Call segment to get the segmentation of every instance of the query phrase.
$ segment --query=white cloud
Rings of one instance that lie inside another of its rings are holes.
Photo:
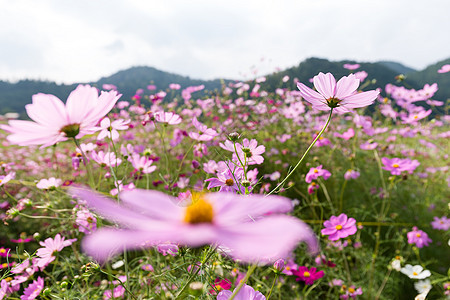
[[[450,36],[445,34],[445,29],[450,27],[450,19],[446,15],[450,8],[450,2],[437,0],[423,1],[400,0],[396,1],[322,0],[292,0],[208,1],[204,0],[190,1],[179,0],[157,1],[126,0],[33,1],[18,0],[14,1],[0,0],[2,9],[0,13],[0,79],[37,78],[55,80],[59,82],[80,82],[93,81],[122,69],[137,65],[149,65],[164,70],[196,78],[242,78],[244,73],[250,77],[255,69],[260,74],[271,72],[277,67],[285,68],[296,65],[307,57],[316,56],[334,60],[351,59],[361,61],[394,60],[419,69],[450,56]]]

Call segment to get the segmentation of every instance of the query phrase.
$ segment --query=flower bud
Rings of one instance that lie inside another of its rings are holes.
[[[240,134],[236,132],[231,132],[233,133],[228,134],[228,139],[233,142],[237,142],[240,138]]]
[[[273,266],[275,270],[275,271],[280,272],[282,272],[283,271],[285,267],[285,263],[284,259],[278,259],[278,260],[274,262]]]

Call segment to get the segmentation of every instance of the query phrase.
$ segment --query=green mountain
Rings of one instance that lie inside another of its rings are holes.
[[[367,82],[371,83],[364,88],[371,89],[378,87],[384,88],[387,83],[395,83],[395,77],[400,73],[406,74],[405,86],[420,89],[426,83],[438,83],[439,90],[433,99],[446,101],[450,96],[450,74],[440,74],[436,72],[443,64],[450,64],[450,58],[432,65],[421,71],[416,71],[398,63],[385,61],[374,63],[370,63],[350,61],[330,61],[318,58],[308,58],[297,66],[266,76],[267,80],[261,84],[263,89],[273,91],[280,86],[297,89],[292,80],[287,83],[282,84],[282,79],[286,74],[292,79],[297,77],[300,82],[308,83],[308,80],[320,72],[331,72],[337,78],[348,75],[350,71],[342,67],[344,63],[358,63],[362,66],[356,71],[363,70],[368,73]],[[114,84],[123,95],[121,100],[129,100],[140,87],[144,89],[151,84],[156,85],[158,90],[166,90],[170,83],[179,83],[183,89],[189,86],[205,85],[205,91],[195,94],[199,96],[221,89],[223,84],[227,84],[231,80],[212,80],[208,81],[195,79],[158,70],[151,67],[139,66],[120,71],[108,77],[102,78],[96,82],[89,83],[101,89],[103,84]],[[16,83],[0,81],[0,114],[11,112],[19,112],[22,117],[26,117],[24,105],[31,103],[32,95],[38,93],[46,93],[55,95],[64,101],[77,84],[59,85],[53,82],[29,80],[23,80]],[[182,90],[178,90],[175,95],[180,95]]]

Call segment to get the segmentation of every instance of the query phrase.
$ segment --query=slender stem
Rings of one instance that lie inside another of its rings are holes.
[[[319,184],[323,191],[326,199],[328,203],[330,206],[332,213],[335,214],[335,209],[332,203],[331,198],[325,185],[321,179],[319,177],[318,180]]]
[[[345,180],[343,185],[341,189],[340,199],[339,206],[339,212],[342,213],[343,209],[343,201],[344,193],[347,183],[348,180]]]
[[[192,274],[189,278],[188,280],[182,288],[178,293],[175,298],[176,299],[182,299],[182,295],[187,288],[201,270],[201,266],[203,266],[215,252],[216,248],[215,246],[211,246],[208,253],[207,254],[203,260],[201,264]]]
[[[375,298],[375,300],[378,300],[380,297],[383,290],[386,285],[392,271],[392,269],[389,269],[389,270],[384,279],[382,284],[379,289]]]
[[[91,188],[95,188],[95,183],[94,178],[89,165],[88,164],[88,160],[86,155],[82,149],[78,140],[74,137],[73,140],[77,148],[80,150],[83,157],[83,163],[86,169],[88,175],[90,186]]]
[[[236,288],[233,293],[228,300],[230,300],[234,299],[239,292],[243,286],[248,280],[256,268],[257,264],[255,263],[251,265],[244,278],[239,284]]]
[[[274,287],[279,275],[280,274],[276,273],[270,290],[267,296],[266,295],[266,300],[268,300],[270,297]]]
[[[326,122],[326,123],[322,129],[307,149],[295,166],[279,184],[271,191],[265,196],[267,196],[272,194],[281,188],[287,180],[296,170],[300,165],[313,146],[314,146],[317,141],[321,136],[328,126],[331,120],[333,109],[334,108],[331,108],[330,113]]]

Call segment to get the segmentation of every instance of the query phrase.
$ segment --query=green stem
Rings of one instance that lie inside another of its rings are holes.
[[[268,300],[270,297],[274,287],[279,275],[280,274],[276,273],[270,290],[267,296],[266,295],[266,300]]]
[[[331,108],[330,113],[326,122],[326,123],[322,129],[307,149],[301,158],[297,163],[295,166],[279,184],[271,191],[265,196],[267,196],[272,194],[281,188],[287,180],[296,170],[300,165],[313,146],[314,146],[317,141],[321,136],[328,126],[331,120],[333,109],[334,108]]]
[[[247,282],[251,275],[254,271],[256,268],[257,264],[255,263],[251,265],[244,278],[239,284],[236,288],[233,293],[228,300],[233,300],[242,288],[245,283]]]
[[[182,299],[182,295],[187,288],[201,270],[201,266],[203,266],[215,252],[216,248],[215,246],[210,246],[209,252],[207,254],[203,260],[201,264],[192,274],[189,278],[188,280],[182,288],[178,293],[175,298],[175,300],[178,299]]]

